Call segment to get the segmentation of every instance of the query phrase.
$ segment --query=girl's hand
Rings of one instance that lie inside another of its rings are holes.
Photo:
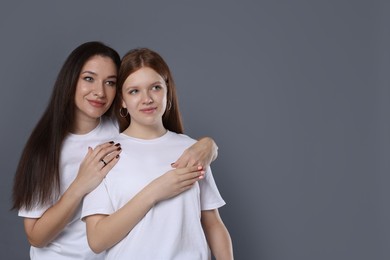
[[[171,198],[191,188],[196,182],[204,177],[205,172],[202,166],[193,166],[184,168],[170,170],[161,176],[152,181],[146,188],[150,190],[154,199],[154,203],[167,199]]]

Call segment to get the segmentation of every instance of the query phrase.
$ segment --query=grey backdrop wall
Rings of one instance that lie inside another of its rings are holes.
[[[219,159],[213,164],[213,171],[221,192],[228,204],[221,209],[221,214],[232,236],[236,259],[319,259],[390,259],[389,160],[390,148],[389,91],[389,1],[159,1],[153,2],[110,1],[3,1],[0,6],[1,145],[0,219],[0,259],[27,259],[28,248],[21,220],[14,211],[9,211],[13,176],[23,145],[47,104],[56,75],[69,52],[82,42],[93,40],[103,41],[119,51],[121,55],[131,48],[145,46],[160,52],[170,64],[176,80],[187,134],[195,137],[212,136],[220,147]]]

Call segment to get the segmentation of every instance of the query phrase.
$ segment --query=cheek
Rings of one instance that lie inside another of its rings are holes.
[[[126,107],[130,114],[130,111],[134,109],[137,105],[138,101],[137,100],[139,99],[135,96],[130,96],[132,97],[125,97],[127,98],[123,99],[122,104],[125,108]]]
[[[107,99],[111,102],[114,100],[116,93],[116,89],[114,88],[109,88],[106,92]]]

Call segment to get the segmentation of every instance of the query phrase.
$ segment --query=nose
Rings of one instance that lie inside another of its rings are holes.
[[[94,85],[94,89],[93,92],[94,96],[100,97],[104,97],[105,95],[105,93],[104,82],[97,81]]]
[[[146,91],[145,91],[143,95],[143,103],[145,104],[149,104],[153,103],[153,100],[150,94]]]

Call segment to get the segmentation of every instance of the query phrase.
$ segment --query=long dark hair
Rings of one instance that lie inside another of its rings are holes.
[[[75,118],[75,93],[76,87],[81,70],[85,63],[92,57],[97,55],[105,57],[111,58],[118,69],[120,64],[120,57],[116,51],[100,42],[87,42],[74,49],[72,53],[68,56],[59,73],[48,105],[44,113],[32,132],[24,148],[15,174],[13,190],[13,205],[12,209],[19,209],[23,207],[29,209],[37,205],[42,205],[58,198],[60,191],[60,183],[59,166],[60,154],[64,138],[72,130]],[[104,115],[112,116],[112,107]]]
[[[172,74],[167,64],[159,54],[147,48],[138,48],[129,51],[122,59],[121,65],[119,70],[117,84],[117,92],[116,99],[114,103],[115,111],[119,124],[121,133],[129,126],[131,120],[130,115],[123,117],[121,115],[120,110],[122,106],[122,86],[129,75],[143,67],[149,67],[155,71],[164,79],[167,86],[167,108],[163,116],[163,124],[166,129],[178,133],[183,133],[183,127],[178,102],[175,85]]]

